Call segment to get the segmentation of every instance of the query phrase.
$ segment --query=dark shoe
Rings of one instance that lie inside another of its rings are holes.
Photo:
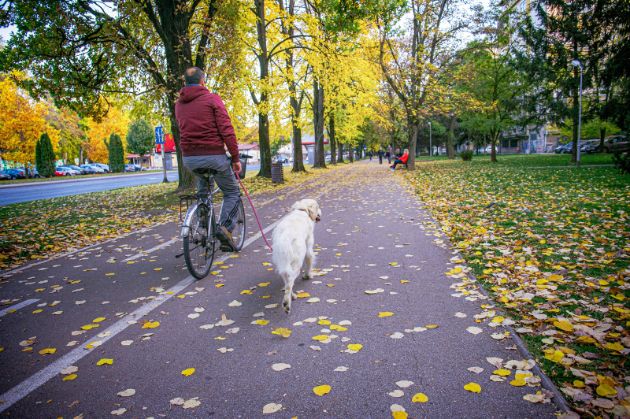
[[[231,234],[228,229],[224,226],[219,226],[216,235],[221,243],[221,247],[220,247],[222,251],[227,251],[231,252],[236,250],[236,245],[235,245]]]

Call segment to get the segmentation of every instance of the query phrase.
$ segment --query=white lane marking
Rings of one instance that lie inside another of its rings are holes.
[[[122,262],[126,262],[135,260],[144,256],[146,256],[156,251],[166,247],[174,243],[180,239],[176,237],[172,239],[154,247],[147,250],[141,252],[133,256],[127,258],[122,261]]]
[[[23,301],[12,306],[6,308],[2,310],[0,310],[0,317],[4,316],[10,312],[15,311],[39,301],[39,299],[30,299]]]
[[[12,388],[0,396],[0,413],[2,413],[14,404],[21,400],[59,374],[62,369],[72,365],[92,352],[84,348],[85,345],[99,341],[103,344],[126,329],[130,326],[129,321],[133,320],[137,320],[146,315],[192,284],[197,282],[192,276],[188,276],[154,300],[144,305],[115,323],[102,332],[106,336],[102,338],[94,337],[92,338],[82,346],[76,348]],[[249,246],[256,240],[262,236],[261,231],[244,242],[243,248]],[[266,233],[274,228],[281,220],[277,220],[263,230]],[[232,256],[227,254],[217,260],[223,262]]]

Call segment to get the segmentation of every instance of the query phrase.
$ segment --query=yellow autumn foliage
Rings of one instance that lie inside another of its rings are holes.
[[[105,140],[109,141],[110,135],[114,133],[119,135],[122,139],[124,151],[126,151],[126,136],[130,121],[127,114],[117,107],[111,107],[106,115],[99,122],[91,118],[86,118],[86,121],[88,142],[86,146],[87,156],[91,161],[108,163],[108,152]]]

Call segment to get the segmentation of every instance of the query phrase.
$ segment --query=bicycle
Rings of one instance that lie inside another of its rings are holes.
[[[208,194],[198,194],[180,197],[180,213],[181,215],[182,201],[186,202],[187,209],[186,214],[182,222],[181,235],[183,242],[183,255],[190,274],[197,279],[202,279],[208,275],[215,257],[218,239],[216,233],[218,226],[216,219],[214,204],[214,194],[220,190],[217,186],[214,190],[208,186]],[[235,251],[241,251],[245,240],[246,222],[243,201],[239,198],[235,223],[235,227],[232,232],[233,241],[236,246]],[[203,177],[207,180],[209,186],[213,185],[213,177],[217,171],[210,169],[199,169],[192,172]]]

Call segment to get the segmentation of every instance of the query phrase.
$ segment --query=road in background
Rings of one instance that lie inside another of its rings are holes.
[[[59,181],[26,183],[18,185],[14,184],[10,187],[0,188],[0,206],[43,199],[102,191],[134,186],[160,183],[163,179],[163,172],[152,172],[144,174],[135,174],[116,176],[109,176],[86,178],[77,177],[76,179]],[[178,178],[177,171],[168,171],[167,175],[168,181],[176,181]]]

